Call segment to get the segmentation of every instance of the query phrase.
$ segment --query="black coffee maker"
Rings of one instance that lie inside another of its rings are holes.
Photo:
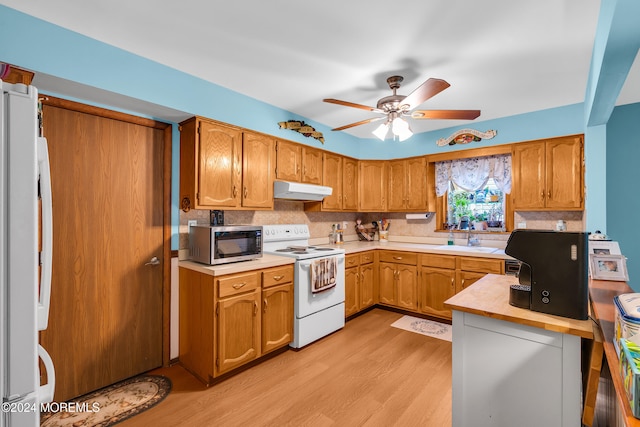
[[[528,290],[529,309],[536,311],[585,321],[588,317],[588,232],[563,232],[521,229],[513,231],[507,243],[505,253],[523,262],[519,276],[520,285],[512,286],[510,301],[511,305],[522,306]]]

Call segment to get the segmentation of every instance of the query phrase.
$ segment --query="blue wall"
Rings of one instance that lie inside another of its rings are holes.
[[[583,103],[493,120],[474,122],[473,128],[482,131],[493,129],[499,132],[494,139],[481,141],[470,146],[437,147],[436,141],[467,125],[416,135],[404,143],[356,138],[341,132],[332,132],[328,127],[203,80],[14,10],[0,5],[0,61],[5,62],[89,87],[180,111],[190,115],[200,115],[357,158],[380,159],[403,157],[487,146],[585,132]],[[293,132],[278,129],[277,122],[292,119],[302,119],[325,135],[326,143],[322,146],[317,141]],[[174,229],[171,248],[177,249],[178,201],[178,133],[174,126],[174,161],[172,225]],[[587,173],[604,177],[605,163],[587,158]],[[587,194],[587,212],[597,213],[604,210],[596,195]],[[595,152],[603,152],[606,141],[595,138],[585,143],[597,145]],[[65,93],[53,93],[61,97]],[[160,116],[152,118],[167,120]],[[604,214],[594,216],[605,218]]]
[[[640,102],[615,108],[607,124],[607,150],[606,165],[607,175],[606,180],[607,212],[608,222],[607,233],[612,239],[619,242],[622,253],[628,258],[627,265],[630,278],[629,284],[635,291],[640,291],[640,246],[639,242],[640,232],[640,219],[634,217],[640,212],[640,191],[638,187],[640,183],[640,137],[638,131],[638,124],[640,120]]]

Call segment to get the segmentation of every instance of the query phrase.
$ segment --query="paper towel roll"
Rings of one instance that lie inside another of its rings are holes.
[[[425,212],[427,213],[407,213],[406,215],[406,219],[423,219],[425,220],[430,218],[433,213],[429,212]]]

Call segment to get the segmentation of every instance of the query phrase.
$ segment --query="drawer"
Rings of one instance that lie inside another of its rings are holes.
[[[280,267],[268,269],[262,272],[262,284],[264,288],[268,287],[287,283],[293,281],[293,276],[294,274],[292,266],[288,266],[284,267]]]
[[[456,256],[447,255],[427,254],[423,254],[421,260],[421,266],[432,267],[447,269],[452,269],[452,270],[456,268]]]
[[[358,254],[350,254],[345,256],[345,268],[349,268],[358,266],[360,262],[360,255]]]
[[[397,263],[413,265],[417,265],[417,255],[418,254],[414,253],[395,251],[381,251],[379,255],[379,261],[382,262]]]
[[[223,276],[217,280],[218,288],[218,296],[221,298],[254,290],[259,287],[260,279],[260,272],[251,272],[251,273]]]
[[[372,263],[374,260],[374,253],[371,251],[367,252],[361,253],[360,258],[360,264],[365,264]]]
[[[471,271],[475,272],[499,274],[504,274],[504,261],[499,259],[491,259],[475,257],[459,257],[459,264],[458,269],[465,271]]]

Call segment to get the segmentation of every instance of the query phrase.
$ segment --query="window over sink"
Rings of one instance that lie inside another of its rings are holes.
[[[439,198],[438,215],[438,223],[443,225],[439,230],[460,230],[495,231],[499,232],[506,231],[505,220],[508,209],[508,194],[511,190],[511,154],[504,154],[435,162],[436,188],[436,193]]]
[[[449,227],[460,230],[495,231],[504,231],[505,193],[499,189],[491,177],[484,187],[478,190],[472,191],[466,191],[452,181],[449,184],[449,189],[446,195],[447,205],[447,214],[446,221]]]

